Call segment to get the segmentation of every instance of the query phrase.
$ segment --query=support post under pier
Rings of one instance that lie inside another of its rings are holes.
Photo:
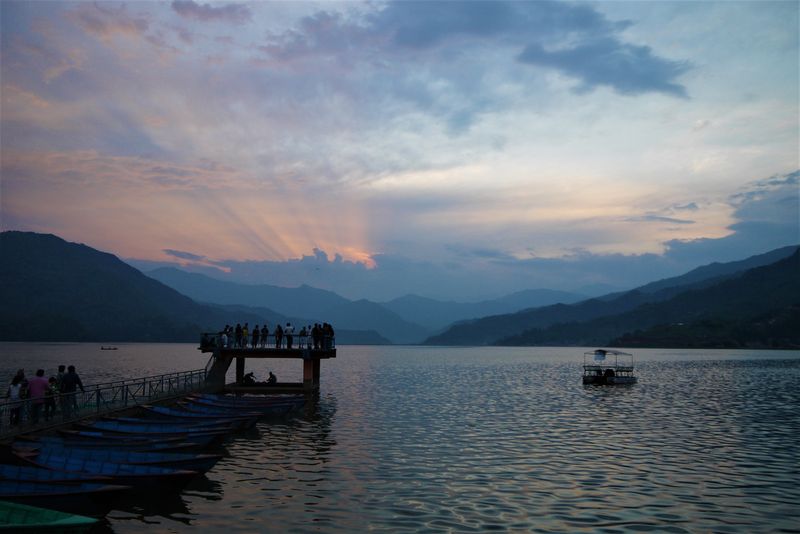
[[[305,389],[315,389],[319,387],[320,381],[320,359],[303,359],[303,385]]]
[[[243,383],[245,367],[245,362],[246,358],[240,356],[236,358],[236,383],[241,384]]]

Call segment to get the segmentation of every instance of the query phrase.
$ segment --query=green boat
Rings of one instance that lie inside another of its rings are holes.
[[[42,508],[8,502],[0,500],[0,532],[10,531],[23,533],[40,532],[65,532],[69,533],[88,532],[91,527],[99,521],[93,518]]]

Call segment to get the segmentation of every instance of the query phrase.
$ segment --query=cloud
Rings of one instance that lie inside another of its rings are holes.
[[[218,21],[236,24],[243,24],[252,20],[252,13],[246,5],[236,3],[221,5],[216,7],[210,4],[199,4],[192,0],[174,0],[172,3],[172,8],[180,17],[203,22],[213,22]]]
[[[195,262],[199,262],[207,260],[206,256],[193,254],[193,253],[178,250],[168,249],[163,249],[163,252],[170,256],[180,259],[186,260],[190,260]]]
[[[559,257],[517,257],[498,248],[456,242],[445,246],[450,255],[431,255],[429,259],[417,259],[401,254],[377,254],[372,256],[372,268],[360,261],[343,260],[338,254],[331,257],[321,248],[314,249],[313,254],[286,261],[247,261],[225,260],[214,262],[215,266],[224,266],[226,273],[209,268],[210,264],[187,266],[183,268],[224,279],[245,283],[267,283],[288,286],[306,284],[334,291],[350,298],[366,298],[381,301],[412,293],[435,298],[464,301],[495,297],[522,289],[543,287],[575,291],[592,286],[613,289],[629,289],[655,280],[679,275],[704,264],[739,260],[785,246],[800,244],[798,221],[800,217],[796,186],[800,170],[753,182],[728,200],[734,207],[735,222],[729,226],[729,235],[719,238],[666,241],[664,253],[625,254],[621,253],[594,253],[579,247]],[[689,224],[693,222],[653,214],[629,218],[628,222],[666,222],[670,224]],[[669,207],[698,213],[703,209],[694,201]],[[163,264],[133,261],[132,264],[146,270]]]
[[[694,224],[695,221],[683,219],[679,219],[665,216],[655,215],[649,214],[651,215],[647,215],[631,217],[626,218],[625,221],[632,222],[665,222],[673,224]]]
[[[71,14],[76,23],[86,32],[102,40],[107,41],[117,35],[136,37],[144,35],[150,27],[150,22],[147,17],[140,15],[130,15],[123,4],[117,9],[104,7],[100,4],[80,6]]]
[[[609,86],[622,95],[638,95],[650,92],[658,92],[682,98],[687,97],[687,90],[675,80],[690,68],[689,61],[674,61],[659,57],[651,48],[623,42],[618,34],[632,24],[628,21],[611,21],[590,6],[555,2],[403,2],[388,2],[384,8],[357,21],[342,15],[323,12],[304,18],[297,29],[270,37],[270,42],[260,49],[270,57],[286,62],[317,56],[324,57],[343,56],[345,61],[371,60],[378,52],[388,54],[396,62],[412,61],[417,65],[445,55],[458,62],[469,64],[471,57],[481,59],[481,50],[490,44],[506,50],[505,60],[554,69],[580,80],[579,90],[584,92],[599,86]],[[473,67],[485,71],[489,65],[473,61]],[[462,112],[461,122],[467,116]]]
[[[685,87],[673,81],[690,68],[688,62],[671,61],[654,56],[650,47],[625,44],[614,38],[606,37],[566,49],[547,50],[539,44],[528,45],[518,57],[519,62],[554,68],[580,80],[579,92],[588,91],[599,86],[607,86],[624,95],[636,95],[649,92],[659,92],[682,98],[688,97]]]
[[[717,261],[731,261],[784,246],[800,244],[800,199],[798,193],[798,183],[800,183],[800,169],[789,173],[776,175],[750,183],[745,189],[730,196],[728,201],[734,209],[733,216],[735,222],[729,226],[730,234],[722,238],[712,239],[707,238],[670,241],[666,243],[665,256],[683,262],[695,261],[702,263]]]

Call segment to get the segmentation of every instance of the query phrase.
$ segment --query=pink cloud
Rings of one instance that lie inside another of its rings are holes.
[[[199,4],[191,0],[175,0],[172,4],[173,10],[182,17],[189,19],[205,22],[221,21],[236,24],[243,24],[251,20],[252,14],[248,7],[242,4],[229,4],[217,7],[207,4]]]
[[[123,6],[119,9],[106,9],[95,4],[91,6],[86,6],[73,12],[73,17],[77,24],[86,32],[104,41],[108,40],[117,35],[136,37],[143,35],[148,31],[150,24],[146,17],[130,15]]]

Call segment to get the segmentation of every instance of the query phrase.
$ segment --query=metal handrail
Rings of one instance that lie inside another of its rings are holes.
[[[157,400],[202,390],[205,386],[206,368],[197,370],[176,372],[85,386],[82,391],[59,393],[53,396],[35,399],[7,400],[0,401],[0,437],[66,422],[78,420],[89,416],[100,415],[124,408],[148,403]]]
[[[219,332],[212,333],[201,333],[200,349],[208,349],[217,347],[231,349],[239,349],[243,350],[256,348],[263,349],[278,349],[289,348],[287,336],[285,333],[279,341],[274,334],[268,334],[265,338],[259,335],[257,348],[252,346],[252,335],[248,336],[247,340],[242,340],[242,346],[237,346],[235,339],[228,338],[227,345],[223,341],[223,335]],[[292,348],[318,350],[331,350],[336,348],[335,340],[335,336],[324,335],[319,338],[316,345],[312,336],[308,334],[302,335],[296,332],[292,334]]]

